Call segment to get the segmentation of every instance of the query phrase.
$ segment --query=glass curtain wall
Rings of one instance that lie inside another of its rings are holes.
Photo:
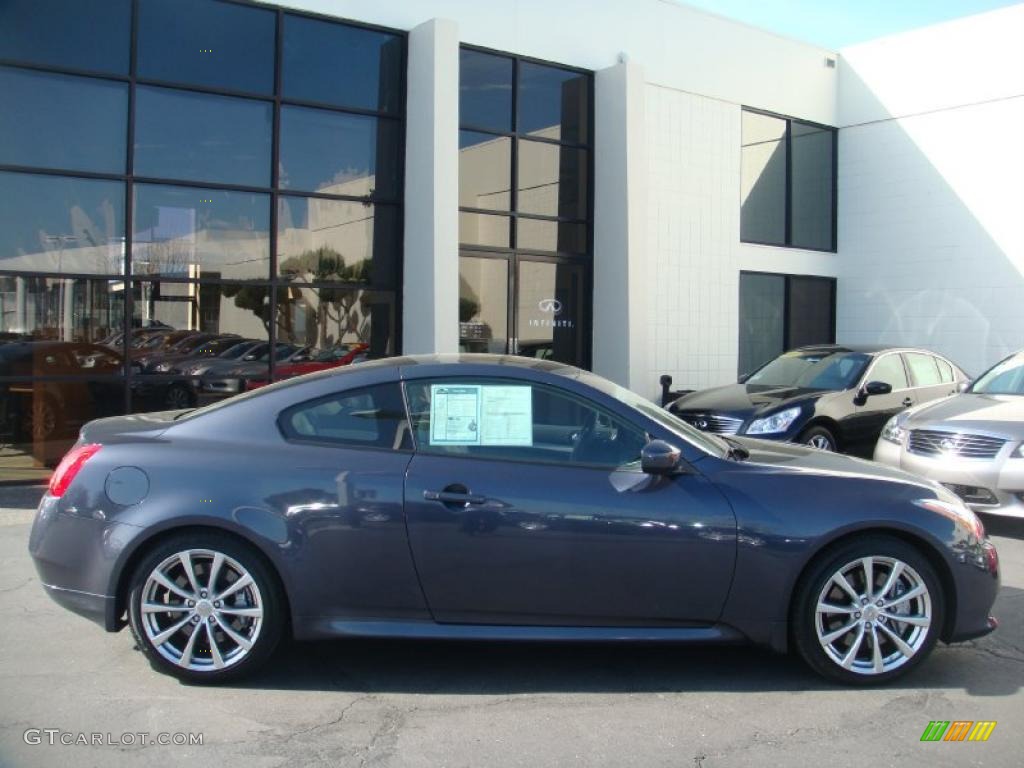
[[[81,423],[100,416],[199,405],[287,376],[391,354],[399,350],[405,34],[233,0],[2,0],[0,9],[0,200],[0,436],[0,481],[44,476],[74,440]]]

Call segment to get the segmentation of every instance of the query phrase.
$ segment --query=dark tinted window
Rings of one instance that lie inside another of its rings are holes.
[[[186,278],[217,277],[232,279],[269,279],[269,232],[270,204],[268,195],[198,188],[143,184],[136,184],[135,191],[133,246],[133,273],[140,276],[147,275]]]
[[[124,186],[121,182],[4,172],[0,173],[0,269],[93,274],[120,274],[124,268]]]
[[[787,157],[786,136],[787,124],[785,120],[752,112],[743,111],[742,117],[741,241],[784,245],[786,241],[786,177]]]
[[[385,287],[395,287],[398,283],[399,224],[398,209],[393,206],[316,198],[281,196],[278,200],[278,270],[280,275],[302,282],[344,282],[365,283]]]
[[[266,102],[141,86],[136,91],[135,173],[141,176],[229,183],[254,186],[270,186],[272,105]]]
[[[571,465],[619,466],[639,460],[646,437],[643,431],[585,400],[551,388],[514,380],[441,379],[430,381],[413,381],[406,384],[417,451],[490,459],[530,461]]]
[[[343,392],[288,408],[277,420],[284,435],[290,439],[397,450],[408,447],[408,426],[400,389],[397,384],[384,384]]]
[[[73,69],[93,70],[121,74],[128,74],[131,19],[131,0],[3,0],[0,4],[0,58],[29,62]]]
[[[463,126],[505,131],[512,131],[512,101],[513,59],[471,50],[462,49],[460,53],[460,122]]]
[[[401,84],[403,61],[403,40],[396,35],[313,19],[285,15],[282,72],[283,95],[288,98],[387,112],[399,112],[401,108]]]
[[[739,300],[739,357],[738,370],[741,375],[752,371],[772,359],[786,348],[784,332],[785,326],[785,276],[748,273],[740,275]]]
[[[904,367],[899,354],[888,354],[880,358],[874,366],[869,375],[870,381],[878,381],[890,384],[893,390],[905,389],[909,386]]]
[[[790,152],[791,156],[792,194],[791,207],[791,246],[824,250],[831,250],[833,242],[833,164],[835,131],[792,120]]]
[[[567,142],[582,143],[589,141],[589,80],[586,75],[558,68],[521,61],[519,73],[518,112],[518,132]]]
[[[469,131],[460,131],[459,170],[459,205],[464,207],[508,211],[511,206],[511,174],[512,138]]]
[[[397,195],[400,169],[399,124],[392,120],[299,107],[283,107],[281,113],[280,187],[350,196],[374,195],[391,198]]]
[[[789,324],[789,338],[787,344],[789,348],[824,343],[834,342],[834,280],[821,278],[793,276],[789,278],[789,303],[787,309]]]
[[[929,355],[918,353],[906,353],[905,356],[915,386],[929,386],[942,383],[940,375],[934,358]]]
[[[96,79],[53,74],[0,67],[0,91],[3,95],[4,107],[0,112],[0,163],[97,172],[123,173],[125,169],[128,91],[127,84]]]
[[[274,11],[210,0],[140,0],[138,28],[138,73],[140,77],[235,90],[268,93],[273,91],[274,45],[276,20]]]
[[[588,173],[587,151],[543,142],[523,140],[518,143],[517,208],[519,212],[566,218],[584,219],[587,215]]]

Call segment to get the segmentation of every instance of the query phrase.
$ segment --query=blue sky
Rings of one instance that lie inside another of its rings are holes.
[[[786,36],[803,40],[832,49],[919,27],[1015,4],[1014,0],[680,0],[685,4],[703,8]]]

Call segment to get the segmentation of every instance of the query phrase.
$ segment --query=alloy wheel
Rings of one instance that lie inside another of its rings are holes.
[[[827,451],[834,451],[834,446],[827,436],[820,434],[815,434],[809,438],[806,444],[817,449]]]
[[[258,640],[264,621],[264,602],[258,584],[251,574],[234,558],[212,549],[188,549],[170,555],[151,571],[141,591],[139,607],[142,627],[147,640],[162,657],[181,668],[195,672],[219,671],[236,665],[247,656]]]
[[[911,660],[926,643],[932,622],[932,600],[926,583],[913,567],[894,557],[865,556],[849,562],[837,570],[825,583],[818,596],[815,612],[815,628],[818,641],[828,658],[844,670],[863,675],[879,675],[897,669]]]
[[[165,399],[165,404],[168,410],[182,410],[190,407],[191,404],[188,391],[183,387],[179,385],[173,385],[167,391]]]

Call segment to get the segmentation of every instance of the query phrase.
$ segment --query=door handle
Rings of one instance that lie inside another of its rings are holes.
[[[423,495],[424,499],[430,501],[437,501],[443,504],[462,505],[481,505],[486,501],[486,497],[463,491],[445,490],[439,491],[424,490]]]
[[[913,401],[911,397],[906,397],[902,402],[903,406],[905,407],[909,407],[913,405]]]

